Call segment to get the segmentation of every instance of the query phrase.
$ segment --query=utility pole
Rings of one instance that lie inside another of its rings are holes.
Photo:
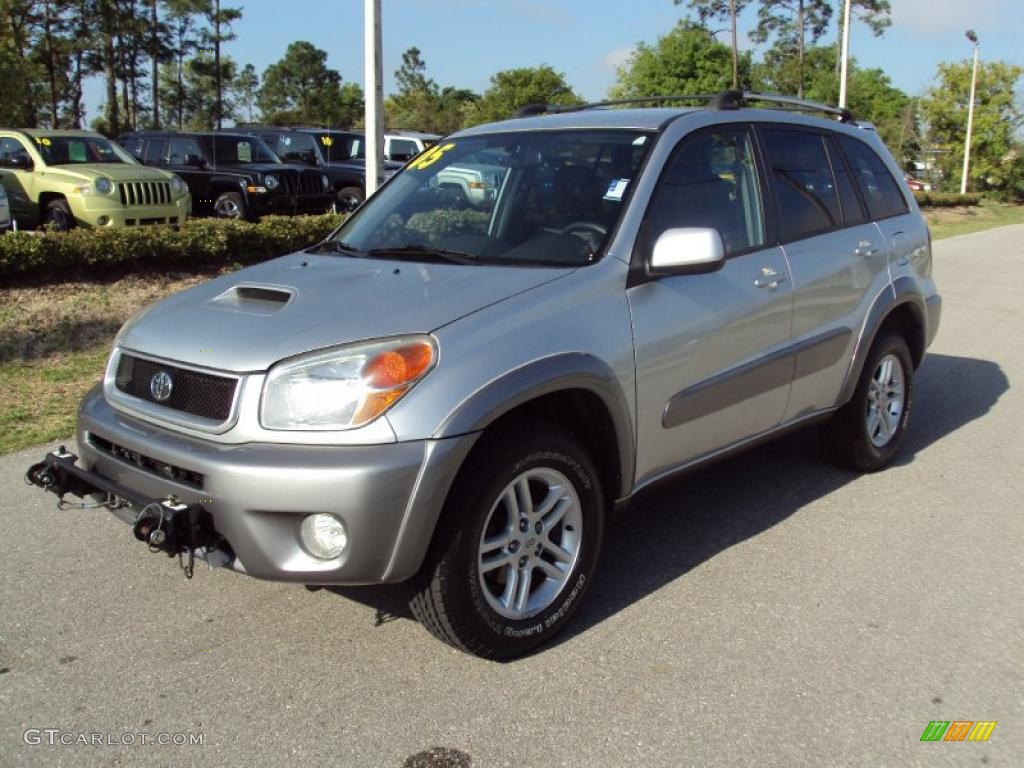
[[[849,53],[850,32],[851,10],[852,0],[845,0],[844,10],[842,43],[840,85],[839,102],[838,106],[841,108],[847,108],[847,85]]]
[[[364,11],[365,36],[364,41],[365,117],[366,154],[366,196],[368,197],[376,191],[383,177],[383,71],[381,47],[382,43],[381,18],[381,0],[365,0]]]
[[[967,128],[965,143],[964,160],[960,194],[962,195],[967,193],[969,173],[971,144],[977,79],[979,63],[979,44],[977,36],[973,30],[968,30],[965,35],[973,45],[973,67],[970,94]]]
[[[731,28],[732,60],[732,88],[737,90],[739,85],[738,70],[737,12],[736,5],[736,0],[729,0],[729,5]]]

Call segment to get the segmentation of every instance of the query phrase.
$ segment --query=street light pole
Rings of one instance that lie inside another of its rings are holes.
[[[367,198],[375,192],[383,178],[383,89],[382,78],[383,72],[381,46],[382,41],[381,22],[381,0],[365,0],[364,11],[364,63],[365,97],[366,177],[365,185]]]
[[[979,63],[979,44],[977,36],[973,30],[968,30],[965,35],[973,45],[973,67],[970,94],[967,129],[965,143],[963,171],[960,191],[961,195],[966,194],[968,186],[971,147],[977,78]]]
[[[847,82],[849,51],[851,10],[852,0],[845,0],[842,43],[840,83],[839,104],[839,108],[846,108],[847,104]]]

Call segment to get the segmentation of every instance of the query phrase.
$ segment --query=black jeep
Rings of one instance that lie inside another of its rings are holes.
[[[258,137],[241,133],[156,131],[147,130],[122,134],[117,141],[143,163],[173,171],[187,183],[192,196],[193,213],[198,216],[209,215],[222,218],[253,219],[265,214],[322,213],[332,209],[335,199],[330,180],[325,173],[303,166],[284,163],[265,142]]]
[[[298,163],[319,168],[329,176],[332,188],[336,196],[338,211],[351,211],[365,199],[365,170],[366,166],[365,139],[363,134],[352,131],[311,127],[286,127],[243,124],[232,129],[262,138],[285,162]],[[384,179],[389,178],[402,167],[403,163],[384,160]]]

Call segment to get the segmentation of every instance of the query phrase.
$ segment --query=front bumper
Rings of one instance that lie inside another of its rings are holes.
[[[182,225],[191,213],[191,195],[185,195],[168,204],[122,206],[116,196],[73,196],[68,198],[72,213],[79,224],[88,226],[125,227],[163,224],[168,225]],[[106,217],[106,224],[98,223],[101,217]]]
[[[98,386],[86,396],[79,410],[78,445],[83,467],[151,499],[173,495],[188,505],[199,505],[210,514],[216,531],[226,539],[236,557],[229,567],[259,578],[313,584],[363,584],[402,581],[419,569],[451,481],[476,438],[476,434],[441,440],[428,440],[366,446],[318,446],[249,443],[237,445],[215,444],[176,434],[111,409]],[[313,558],[299,545],[298,530],[304,515],[320,512],[338,515],[347,526],[349,545],[338,559],[326,561]],[[114,511],[124,522],[132,522],[135,512],[128,508]],[[169,478],[171,467],[185,471]]]

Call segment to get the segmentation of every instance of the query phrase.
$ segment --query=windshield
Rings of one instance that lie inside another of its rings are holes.
[[[270,148],[262,139],[252,136],[241,136],[218,135],[206,138],[211,147],[214,163],[240,164],[257,163],[281,163],[279,159]]]
[[[126,153],[110,141],[101,137],[63,136],[38,136],[33,138],[37,148],[47,165],[60,165],[104,163],[135,164],[134,160]]]
[[[365,143],[362,135],[353,133],[324,131],[313,135],[320,146],[321,152],[327,162],[341,162],[353,159],[365,159]]]
[[[281,134],[278,138],[276,144],[276,153],[285,162],[294,162],[315,165],[319,156],[317,148],[317,142],[312,135],[298,132]]]
[[[419,156],[353,215],[330,240],[354,254],[384,257],[445,254],[463,256],[480,263],[554,265],[581,265],[595,261],[621,214],[625,197],[652,140],[650,133],[624,130],[568,130],[474,136],[443,142]]]

